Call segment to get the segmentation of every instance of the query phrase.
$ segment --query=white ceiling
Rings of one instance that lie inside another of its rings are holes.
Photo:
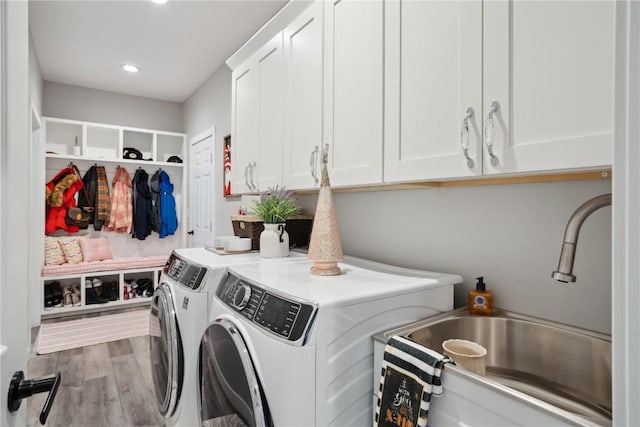
[[[170,0],[167,4],[159,5],[147,0],[130,1],[36,1],[30,0],[30,28],[44,80],[97,89],[176,102],[184,102],[210,74],[222,64],[285,4],[285,0],[232,0],[186,1]],[[133,74],[124,72],[120,66],[125,63],[133,63],[140,67],[140,72]]]

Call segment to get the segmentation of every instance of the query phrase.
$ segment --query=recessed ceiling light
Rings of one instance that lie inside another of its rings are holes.
[[[135,73],[139,71],[139,68],[136,66],[132,64],[123,64],[122,67],[122,69],[126,71],[131,73]]]
[[[159,4],[163,4],[167,3],[168,0],[150,0],[154,3]]]

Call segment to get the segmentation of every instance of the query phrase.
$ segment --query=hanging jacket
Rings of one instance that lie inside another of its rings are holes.
[[[173,185],[170,181],[169,175],[165,172],[161,170],[160,177],[160,215],[161,221],[159,233],[159,237],[163,238],[167,236],[172,235],[176,232],[178,225],[175,200],[173,194]]]
[[[45,186],[46,213],[45,228],[45,233],[49,234],[54,232],[59,228],[71,233],[75,233],[79,231],[79,226],[68,225],[65,220],[68,208],[77,206],[75,196],[77,192],[83,188],[83,184],[72,168],[67,167],[62,170],[50,181]]]
[[[152,227],[153,231],[160,232],[160,226],[161,222],[160,213],[160,175],[161,169],[158,169],[153,175],[150,180],[150,186],[152,201],[152,212],[153,222]]]
[[[86,191],[86,196],[84,191],[79,193],[78,198],[78,207],[91,207],[95,208],[95,200],[96,196],[97,180],[96,165],[90,167],[82,178],[83,185]],[[93,223],[96,230],[100,230],[102,223],[96,224],[95,217],[95,209],[91,213],[89,223]],[[87,226],[81,228],[88,228],[88,224]]]
[[[111,205],[109,222],[106,228],[109,231],[115,231],[121,233],[127,233],[131,232],[132,222],[132,211],[131,188],[132,184],[130,176],[125,168],[119,167],[113,180],[112,184],[111,201]]]
[[[152,207],[151,196],[148,184],[148,173],[142,169],[138,169],[135,174],[133,180],[133,185],[135,189],[134,208],[132,231],[132,237],[141,240],[143,240],[152,233]]]

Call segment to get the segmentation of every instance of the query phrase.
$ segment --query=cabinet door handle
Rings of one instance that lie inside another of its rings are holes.
[[[490,158],[490,162],[493,166],[497,166],[499,163],[499,159],[497,155],[493,152],[494,136],[495,118],[495,114],[499,108],[499,104],[497,101],[493,101],[491,105],[485,121],[484,134],[485,132],[485,144],[487,148]]]
[[[311,154],[310,161],[310,171],[315,183],[318,184],[319,181],[317,175],[316,170],[317,158],[319,150],[319,146],[318,148],[317,144]]]
[[[472,107],[468,107],[465,115],[462,122],[461,133],[461,144],[464,156],[465,156],[467,165],[470,170],[476,165],[473,159],[469,154],[469,120],[473,117],[474,113],[474,109]]]
[[[249,182],[248,174],[250,165],[249,163],[245,168],[244,172],[245,182],[246,185],[248,189],[251,189]]]
[[[257,162],[253,162],[253,164],[250,164],[251,171],[250,176],[251,186],[254,191],[258,191],[258,188],[254,180],[255,176],[255,172],[257,168]]]

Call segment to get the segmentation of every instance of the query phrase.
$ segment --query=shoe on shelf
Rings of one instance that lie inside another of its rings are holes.
[[[81,306],[81,293],[80,284],[78,283],[72,285],[72,291],[71,295],[72,301],[72,306],[75,307]]]
[[[119,299],[118,282],[108,282],[104,284],[104,291],[102,296],[109,300],[110,301],[116,301]]]
[[[54,303],[52,287],[50,283],[45,283],[44,288],[44,310],[49,311],[47,310],[52,310],[54,306]]]
[[[68,307],[73,305],[72,298],[72,286],[70,285],[65,285],[63,288],[63,306]]]
[[[54,281],[45,285],[45,308],[58,308],[63,306],[63,292],[59,281]]]
[[[97,294],[96,290],[93,288],[86,288],[85,291],[86,304],[88,305],[93,304],[103,304],[109,302],[109,300]]]

